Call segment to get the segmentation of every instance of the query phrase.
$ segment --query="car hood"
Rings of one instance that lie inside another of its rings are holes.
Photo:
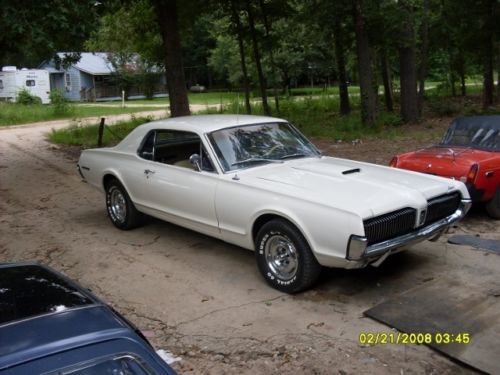
[[[420,172],[433,174],[441,176],[459,179],[467,174],[473,164],[492,158],[492,152],[469,148],[461,147],[432,147],[401,155],[398,162],[398,167]]]
[[[448,193],[453,190],[462,190],[462,194],[467,194],[465,187],[460,183],[452,180],[366,163],[328,157],[323,157],[315,159],[305,159],[270,165],[258,168],[254,168],[240,177],[241,182],[258,187],[310,201],[329,206],[333,208],[355,213],[365,219],[406,207],[422,208],[427,205],[427,200],[433,197]]]

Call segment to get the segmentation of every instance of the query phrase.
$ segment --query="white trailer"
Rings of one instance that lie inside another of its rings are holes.
[[[9,66],[7,67],[3,67],[0,73],[0,100],[12,101],[16,101],[18,92],[25,88],[31,95],[39,97],[43,104],[49,104],[50,100],[49,96],[50,92],[50,85],[49,72],[45,70],[35,69],[25,69],[17,70],[16,67]]]

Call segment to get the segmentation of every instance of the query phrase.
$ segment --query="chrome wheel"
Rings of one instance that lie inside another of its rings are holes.
[[[272,235],[266,242],[264,250],[266,262],[269,269],[280,279],[284,281],[291,280],[296,275],[298,267],[298,255],[297,250],[293,242],[283,235]]]
[[[127,213],[127,203],[125,198],[123,194],[120,190],[115,187],[110,193],[109,202],[109,209],[113,219],[121,223],[125,221]]]

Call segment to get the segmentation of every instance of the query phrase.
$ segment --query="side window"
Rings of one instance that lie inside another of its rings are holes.
[[[66,73],[65,76],[65,84],[66,90],[70,91],[71,89],[71,77],[69,73]]]
[[[0,90],[3,90],[4,86],[3,84],[3,80],[0,80]]]
[[[196,155],[200,156],[201,166],[202,170],[211,172],[214,171],[213,165],[207,153],[204,149],[198,135],[191,132],[171,130],[156,130],[147,135],[139,152],[139,156],[145,159],[151,160],[162,163],[184,168],[197,170],[190,160],[191,156]]]
[[[154,148],[156,133],[157,132],[153,131],[147,134],[145,139],[139,152],[139,156],[145,159],[149,160],[153,160],[154,158]]]
[[[34,87],[35,85],[35,80],[26,80],[26,86],[29,87]]]

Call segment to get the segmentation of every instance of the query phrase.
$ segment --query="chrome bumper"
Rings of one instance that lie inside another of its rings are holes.
[[[380,257],[388,252],[401,247],[410,245],[434,237],[436,240],[447,227],[463,218],[470,208],[472,203],[471,199],[462,199],[459,208],[451,215],[425,227],[419,228],[412,232],[398,237],[377,243],[367,246],[368,239],[364,237],[353,235],[350,238],[347,249],[347,260],[358,261],[365,260],[369,261],[373,258]]]

